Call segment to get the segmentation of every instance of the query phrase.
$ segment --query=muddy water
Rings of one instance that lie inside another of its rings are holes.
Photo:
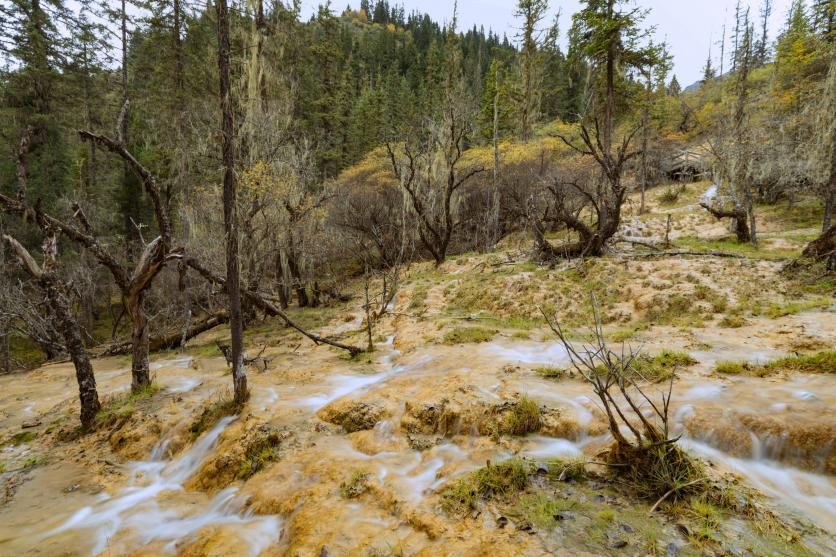
[[[123,483],[106,490],[86,485],[87,474],[68,463],[36,468],[30,480],[21,486],[10,509],[0,509],[0,555],[54,554],[73,546],[79,555],[116,554],[144,547],[165,554],[210,530],[238,540],[246,555],[257,555],[292,534],[305,506],[293,514],[251,516],[246,501],[268,491],[278,501],[299,500],[299,491],[321,485],[320,496],[327,502],[329,519],[317,524],[314,537],[345,548],[364,540],[383,540],[406,527],[382,501],[391,499],[400,513],[434,513],[433,494],[460,474],[520,453],[536,460],[588,456],[607,441],[595,427],[598,411],[587,386],[578,380],[550,381],[537,376],[532,367],[568,365],[568,355],[561,345],[506,339],[479,345],[425,347],[402,355],[389,340],[381,349],[376,363],[361,370],[349,363],[336,369],[305,371],[280,377],[271,373],[251,375],[253,415],[294,428],[317,421],[316,412],[339,399],[358,399],[384,404],[388,414],[373,430],[346,435],[324,431],[301,449],[288,455],[240,489],[228,488],[212,496],[185,491],[183,486],[212,452],[229,422],[228,418],[179,456],[165,461],[165,438],[146,461],[127,464]],[[800,457],[795,447],[800,442],[785,431],[761,425],[750,416],[764,416],[795,426],[836,422],[836,382],[831,377],[798,375],[788,379],[718,378],[704,374],[705,363],[676,382],[673,418],[688,448],[717,467],[738,473],[753,487],[836,534],[836,482],[828,465],[829,446]],[[559,409],[578,424],[577,434],[567,438],[537,435],[495,443],[464,430],[421,451],[412,449],[400,426],[407,402],[431,404],[455,396],[472,403],[497,404],[524,392],[543,405]],[[72,377],[61,366],[49,366],[28,387],[14,378],[2,378],[8,388],[0,401],[0,427],[11,430],[66,399]],[[187,358],[158,362],[158,377],[169,393],[180,393],[187,401],[205,398],[207,390],[226,383],[217,362],[196,364]],[[365,471],[381,494],[375,501],[342,499],[338,486],[351,471]],[[731,342],[692,353],[700,360],[726,360],[731,349],[738,359],[762,360],[765,348],[759,341],[745,346]],[[97,370],[102,391],[124,388],[127,369]],[[427,542],[413,539],[413,550]],[[82,486],[67,492],[67,486]]]

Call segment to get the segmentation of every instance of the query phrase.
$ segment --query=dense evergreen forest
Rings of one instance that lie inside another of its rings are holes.
[[[35,346],[49,359],[65,353],[68,330],[84,346],[123,350],[130,331],[135,387],[148,381],[147,347],[173,346],[231,315],[221,291],[224,249],[237,242],[225,260],[241,270],[242,316],[233,307],[231,319],[244,326],[259,316],[340,299],[344,281],[359,274],[389,273],[410,261],[430,258],[440,265],[450,253],[489,249],[520,230],[533,238],[532,258],[539,261],[602,255],[621,230],[621,209],[630,192],[645,190],[666,180],[711,176],[722,192],[704,206],[718,218],[732,218],[739,241],[757,243],[756,203],[793,203],[798,195],[815,195],[824,207],[823,235],[807,249],[810,256],[833,260],[832,214],[836,187],[834,2],[796,0],[778,37],[767,35],[772,2],[765,0],[758,15],[738,5],[732,26],[706,58],[703,80],[685,89],[671,73],[672,57],[645,22],[646,10],[611,0],[587,0],[577,15],[546,21],[547,0],[520,0],[515,10],[520,34],[503,38],[484,28],[458,29],[455,6],[446,25],[383,0],[337,10],[327,4],[303,21],[300,3],[235,2],[227,7],[174,1],[109,5],[14,0],[3,4],[0,155],[4,235],[37,281],[48,275],[64,309],[62,319],[53,319],[53,302],[43,303],[45,285],[26,281],[7,250],[3,274],[2,369],[37,361]],[[42,270],[34,260],[43,240],[47,259]],[[691,153],[697,162],[682,162]]]

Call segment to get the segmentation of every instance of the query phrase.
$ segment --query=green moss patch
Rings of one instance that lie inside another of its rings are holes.
[[[105,399],[100,410],[96,416],[95,421],[97,428],[108,428],[117,427],[126,422],[133,414],[136,409],[137,404],[150,399],[160,391],[160,386],[155,383],[151,383],[129,393],[112,396]]]
[[[443,344],[451,345],[469,343],[479,343],[491,341],[497,331],[478,327],[456,327],[444,335],[443,340]]]

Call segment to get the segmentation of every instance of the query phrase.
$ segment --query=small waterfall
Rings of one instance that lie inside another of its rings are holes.
[[[689,439],[682,439],[683,445],[697,455],[717,463],[721,463],[743,476],[749,483],[762,492],[781,500],[802,511],[824,528],[832,533],[836,533],[836,485],[826,476],[803,471],[783,464],[762,458],[744,459],[733,457],[705,443]]]
[[[97,504],[80,509],[63,524],[42,537],[47,538],[69,530],[94,529],[92,555],[104,552],[113,543],[119,543],[120,539],[130,539],[139,546],[155,542],[163,542],[165,551],[174,552],[177,542],[195,534],[208,525],[235,525],[251,556],[257,556],[269,545],[278,540],[280,528],[279,518],[270,516],[254,516],[244,511],[244,500],[236,494],[237,488],[229,488],[217,494],[208,504],[196,506],[201,510],[194,514],[182,513],[176,508],[163,508],[156,498],[163,492],[184,492],[184,484],[199,468],[215,447],[219,437],[234,418],[226,416],[182,455],[169,462],[162,460],[171,440],[165,439],[152,451],[151,460],[130,464],[132,472],[129,485],[112,496],[104,495]]]

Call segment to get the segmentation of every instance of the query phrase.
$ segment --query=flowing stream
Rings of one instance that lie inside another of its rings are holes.
[[[588,384],[570,379],[555,381],[540,377],[530,369],[542,365],[567,367],[568,353],[560,344],[505,340],[468,346],[427,346],[403,356],[388,339],[372,373],[357,373],[349,365],[333,373],[322,373],[304,381],[281,383],[269,374],[252,375],[253,412],[268,420],[278,416],[290,427],[313,422],[317,411],[339,398],[385,401],[397,409],[370,431],[360,432],[369,443],[358,446],[358,437],[330,433],[290,457],[277,461],[267,473],[279,486],[284,479],[291,490],[318,482],[318,477],[336,468],[343,474],[361,468],[410,508],[421,508],[428,495],[461,474],[519,453],[538,461],[589,456],[608,439],[593,430],[598,412]],[[225,418],[175,459],[164,460],[168,441],[162,440],[147,461],[129,463],[128,484],[107,494],[77,496],[70,494],[55,503],[56,521],[36,521],[51,508],[48,501],[32,511],[25,528],[4,530],[0,512],[0,555],[10,547],[23,549],[12,554],[27,554],[38,544],[55,549],[68,545],[93,556],[147,547],[160,553],[173,553],[208,527],[221,528],[253,557],[280,540],[287,518],[253,515],[246,510],[245,499],[233,486],[212,496],[185,490],[184,486],[213,452],[231,418]],[[784,425],[811,425],[833,418],[836,396],[832,377],[797,375],[784,379],[720,378],[695,372],[681,374],[676,383],[672,408],[673,422],[687,449],[719,468],[740,474],[751,486],[804,515],[831,533],[836,533],[836,482],[824,469],[830,445],[801,462],[793,451],[793,439],[782,433],[757,432],[746,416],[774,418]],[[473,403],[499,404],[521,393],[576,420],[579,433],[571,438],[531,435],[501,446],[464,431],[452,439],[438,436],[437,443],[421,451],[411,449],[400,423],[407,403],[434,403],[457,392]],[[346,501],[335,490],[333,502],[340,532],[352,528],[388,531],[399,527],[398,520],[361,501]],[[191,364],[185,359],[164,363],[176,371],[163,378],[170,392],[185,393],[208,379],[186,368]],[[724,358],[736,343],[728,338],[718,346],[719,356],[707,349],[694,354],[699,360]],[[736,345],[734,357],[762,360],[763,347]],[[56,465],[55,471],[43,470],[40,482],[50,473],[67,483],[67,465]],[[14,545],[23,536],[33,540],[27,545]],[[20,411],[32,410],[20,403]]]
[[[198,495],[184,493],[183,485],[199,468],[215,447],[218,439],[234,418],[226,417],[175,460],[167,461],[161,460],[168,442],[164,441],[153,451],[151,460],[131,463],[130,484],[113,495],[102,495],[95,504],[81,508],[58,527],[44,534],[41,538],[48,539],[70,531],[92,541],[90,555],[97,555],[109,549],[155,545],[165,552],[174,552],[179,541],[188,539],[207,526],[232,527],[241,542],[249,546],[249,555],[257,556],[269,545],[278,541],[281,525],[279,518],[272,516],[253,516],[244,511],[243,500],[236,495],[237,488],[224,489],[208,501]],[[181,494],[182,498],[171,494]]]

